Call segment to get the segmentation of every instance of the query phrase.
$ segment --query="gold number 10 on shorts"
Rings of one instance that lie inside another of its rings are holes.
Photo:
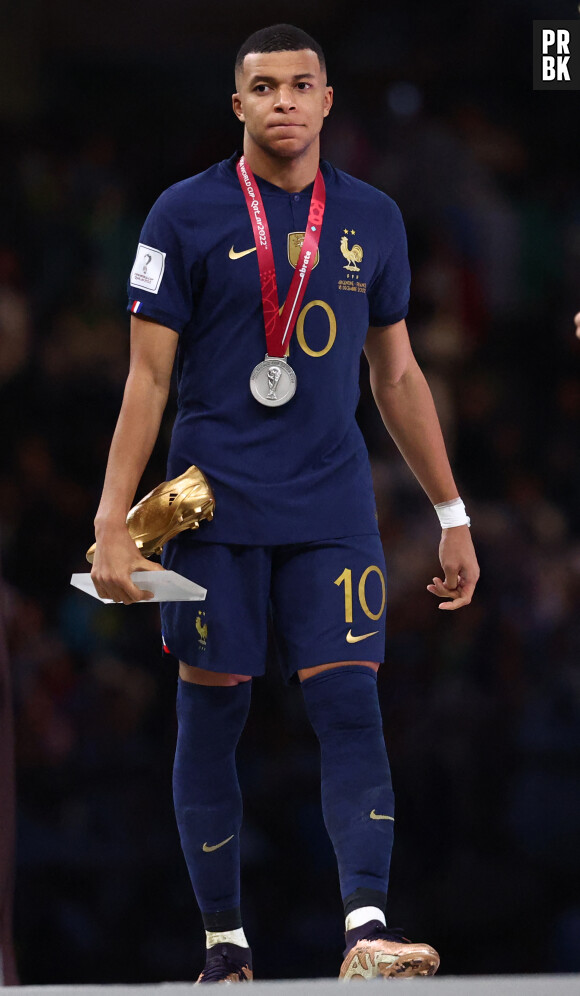
[[[359,602],[365,614],[372,620],[378,620],[382,614],[385,607],[386,597],[386,591],[385,580],[382,572],[379,567],[375,565],[370,565],[363,573],[358,584],[358,594]],[[345,617],[345,623],[353,623],[352,569],[346,568],[342,573],[333,583],[339,586],[344,583]],[[379,610],[375,613],[369,608],[366,597],[366,583],[369,575],[373,573],[378,574],[381,585],[382,596]]]

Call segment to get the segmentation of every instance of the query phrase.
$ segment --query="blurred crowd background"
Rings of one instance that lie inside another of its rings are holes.
[[[82,571],[127,368],[128,344],[125,285],[144,215],[163,188],[228,156],[240,145],[240,130],[230,110],[235,52],[248,33],[271,22],[295,19],[325,47],[336,102],[323,134],[326,159],[387,191],[400,205],[407,225],[413,278],[409,325],[415,349],[435,395],[483,570],[474,604],[456,614],[441,613],[424,587],[438,570],[436,517],[379,423],[362,366],[360,420],[370,448],[389,577],[387,656],[379,687],[399,809],[388,921],[440,949],[445,974],[580,971],[580,348],[571,318],[580,307],[580,141],[577,92],[532,91],[532,18],[578,18],[577,6],[567,0],[515,0],[361,3],[314,0],[299,11],[284,4],[141,0],[91,5],[62,0],[7,3],[0,36],[0,526],[4,612],[13,683],[18,803],[14,941],[22,983],[138,982],[195,978],[203,960],[203,936],[174,825],[170,783],[175,734],[175,664],[161,655],[158,614],[155,606],[104,606],[68,586],[72,571]],[[305,720],[299,687],[284,687],[272,659],[266,678],[254,682],[252,713],[238,755],[245,802],[243,914],[259,977],[334,976],[341,960],[342,914],[334,861],[319,812],[318,745]],[[138,496],[164,479],[173,401]]]

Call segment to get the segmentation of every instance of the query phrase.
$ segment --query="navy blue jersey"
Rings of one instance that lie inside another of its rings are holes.
[[[318,253],[290,345],[289,361],[298,376],[295,398],[280,407],[264,407],[250,394],[249,379],[253,367],[265,357],[266,346],[258,263],[250,218],[235,170],[236,156],[167,189],[154,205],[144,225],[129,284],[129,310],[175,330],[180,336],[177,355],[178,411],[171,438],[167,475],[171,479],[195,463],[206,473],[215,491],[216,511],[212,524],[200,528],[195,540],[252,545],[274,545],[359,535],[376,531],[376,515],[368,455],[354,415],[359,397],[359,360],[369,325],[384,326],[400,321],[407,313],[410,281],[405,232],[399,209],[387,195],[322,161],[321,166],[326,186],[327,200]],[[266,210],[275,259],[280,306],[286,296],[305,231],[312,187],[292,194],[256,176]]]

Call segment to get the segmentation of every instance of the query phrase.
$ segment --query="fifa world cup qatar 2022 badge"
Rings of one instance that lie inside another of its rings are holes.
[[[256,400],[266,406],[279,406],[288,402],[295,394],[297,382],[296,375],[286,358],[292,334],[311,273],[318,260],[318,248],[325,207],[326,195],[324,180],[319,167],[312,192],[306,231],[288,294],[280,314],[274,258],[267,219],[262,199],[251,169],[243,155],[237,163],[237,173],[252,224],[258,259],[267,351],[265,359],[254,368],[250,377],[250,390]]]

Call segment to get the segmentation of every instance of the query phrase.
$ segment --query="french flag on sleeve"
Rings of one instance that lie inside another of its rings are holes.
[[[131,312],[135,314],[139,312],[141,308],[142,304],[142,302],[135,300],[132,304],[131,308]]]

